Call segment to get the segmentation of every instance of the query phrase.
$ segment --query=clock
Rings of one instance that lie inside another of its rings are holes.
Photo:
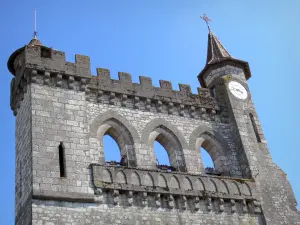
[[[247,97],[248,96],[247,91],[244,86],[243,86],[239,83],[235,81],[230,81],[228,85],[228,87],[232,94],[236,97],[240,99],[246,99]]]

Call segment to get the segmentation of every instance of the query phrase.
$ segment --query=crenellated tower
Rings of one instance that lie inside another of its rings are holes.
[[[90,58],[82,55],[75,55],[75,63],[66,62],[65,53],[45,46],[36,37],[28,44],[14,52],[9,58],[8,68],[14,77],[11,83],[11,107],[16,118],[16,225],[65,224],[93,225],[98,224],[150,224],[187,224],[257,224],[261,225],[292,224],[300,224],[294,196],[290,185],[281,169],[272,162],[260,124],[252,101],[247,81],[252,76],[247,62],[233,58],[213,33],[209,29],[207,60],[206,66],[198,76],[201,85],[198,89],[198,93],[192,93],[189,84],[179,84],[179,91],[173,90],[171,81],[160,80],[160,87],[153,86],[151,77],[140,76],[140,83],[133,83],[129,73],[118,72],[119,80],[111,79],[109,69],[98,68],[94,76],[90,70]],[[109,135],[116,141],[120,150],[120,160],[116,162],[106,162],[103,135]],[[154,149],[154,141],[159,142],[168,153],[170,166],[158,165]],[[204,168],[200,152],[201,146],[208,152],[214,162],[214,169]]]

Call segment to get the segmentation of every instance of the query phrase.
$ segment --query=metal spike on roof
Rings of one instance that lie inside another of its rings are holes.
[[[34,9],[34,33],[33,37],[34,36],[32,40],[30,41],[28,45],[37,45],[42,46],[42,44],[38,38],[37,37],[36,21],[36,9]]]

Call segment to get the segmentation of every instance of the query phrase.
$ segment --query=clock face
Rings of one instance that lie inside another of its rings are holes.
[[[246,99],[247,97],[247,90],[239,83],[235,81],[230,81],[228,87],[229,89],[234,96],[240,99]]]

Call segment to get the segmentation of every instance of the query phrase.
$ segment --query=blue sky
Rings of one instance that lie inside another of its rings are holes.
[[[294,0],[284,1],[280,0],[250,1],[233,0],[227,1],[173,0],[123,1],[112,0],[108,1],[100,0],[88,1],[66,0],[36,1],[12,0],[8,1],[0,0],[0,26],[2,31],[0,61],[1,82],[0,87],[1,117],[0,135],[1,139],[0,164],[1,183],[0,188],[0,225],[14,224],[14,175],[15,161],[14,138],[15,120],[9,105],[9,92],[12,75],[8,71],[6,66],[7,60],[12,52],[30,41],[33,31],[33,9],[37,7],[39,37],[43,44],[66,52],[68,61],[73,61],[76,53],[91,56],[92,71],[95,75],[95,67],[109,68],[114,79],[119,71],[132,73],[133,81],[138,82],[138,75],[151,76],[154,84],[158,86],[158,79],[171,80],[174,88],[178,89],[178,83],[191,84],[194,93],[199,85],[196,77],[205,64],[208,32],[205,23],[199,18],[204,12],[212,19],[211,28],[231,54],[235,57],[249,62],[253,76],[249,81],[251,91],[273,159],[287,174],[299,203],[300,199],[299,159],[300,155],[298,140],[300,123],[299,114],[300,107],[298,95],[300,79],[299,64],[300,41],[299,15],[300,1]]]

